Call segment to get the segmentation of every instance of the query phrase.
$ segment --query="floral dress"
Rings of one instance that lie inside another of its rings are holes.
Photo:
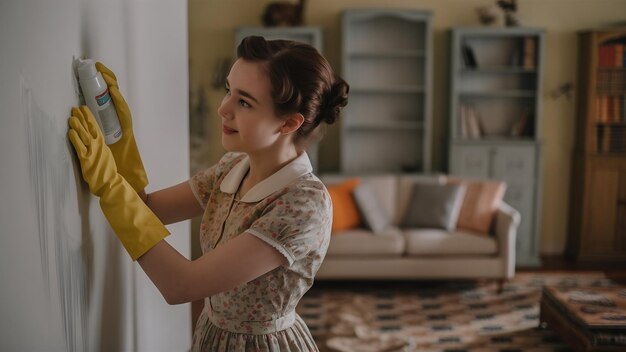
[[[227,153],[216,165],[193,176],[189,181],[193,191],[201,205],[205,208],[200,229],[200,243],[204,254],[244,232],[251,234],[271,245],[285,257],[288,263],[234,289],[216,294],[206,298],[204,308],[197,322],[193,337],[192,351],[318,351],[309,330],[295,309],[300,299],[312,285],[316,274],[325,256],[329,244],[332,218],[332,203],[325,187],[313,173],[308,157],[305,152],[274,174],[253,187],[239,200],[237,195],[241,182],[249,169],[249,159],[245,154]]]

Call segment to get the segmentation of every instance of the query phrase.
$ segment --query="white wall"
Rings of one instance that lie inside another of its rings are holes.
[[[0,158],[0,317],[0,351],[185,351],[190,346],[190,329],[189,305],[168,306],[137,264],[132,263],[110,229],[101,213],[96,199],[89,195],[66,137],[68,115],[71,107],[78,104],[72,73],[72,57],[90,57],[103,61],[117,74],[122,90],[132,109],[136,136],[150,180],[148,192],[188,179],[187,28],[187,3],[183,0],[114,0],[97,2],[93,0],[1,0],[0,8]],[[167,240],[185,255],[189,256],[189,223],[185,222],[169,227],[173,234]]]
[[[183,181],[189,178],[188,73],[187,0],[135,0],[130,3],[128,10],[131,19],[128,41],[133,45],[129,51],[129,70],[133,83],[129,90],[133,100],[133,112],[139,116],[136,131],[139,145],[150,181],[149,191],[161,189]],[[190,305],[165,306],[162,296],[137,264],[135,268],[136,286],[136,313],[139,318],[136,333],[138,351],[180,351],[181,346],[190,347],[191,328]],[[190,222],[168,226],[172,234],[167,241],[190,259]]]

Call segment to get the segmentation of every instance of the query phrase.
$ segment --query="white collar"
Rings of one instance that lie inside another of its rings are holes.
[[[260,201],[275,192],[283,188],[299,177],[312,172],[312,167],[307,154],[304,151],[302,154],[273,174],[255,185],[246,193],[240,201],[250,203]],[[247,156],[235,165],[224,178],[220,186],[220,190],[225,193],[233,194],[237,192],[242,180],[250,168],[250,161],[248,156]]]

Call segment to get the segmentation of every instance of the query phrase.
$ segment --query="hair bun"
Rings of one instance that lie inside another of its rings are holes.
[[[341,109],[347,105],[348,101],[349,86],[340,76],[335,76],[334,82],[330,91],[326,97],[324,107],[321,112],[323,121],[329,124],[333,124],[340,116]]]

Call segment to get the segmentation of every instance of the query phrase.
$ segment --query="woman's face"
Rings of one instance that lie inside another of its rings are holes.
[[[248,153],[252,153],[266,150],[278,140],[283,122],[274,112],[273,101],[270,94],[271,90],[269,78],[260,63],[238,59],[233,65],[227,78],[226,93],[218,110],[222,123],[222,144],[227,151],[234,151]]]

